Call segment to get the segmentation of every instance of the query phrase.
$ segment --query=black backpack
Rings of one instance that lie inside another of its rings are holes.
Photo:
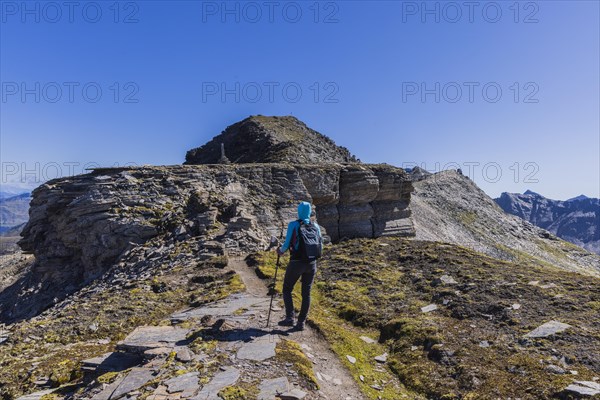
[[[320,258],[322,254],[322,238],[316,225],[311,223],[306,225],[303,220],[298,220],[299,224],[298,233],[298,241],[299,239],[298,249],[295,253],[293,258],[305,261],[314,261]]]

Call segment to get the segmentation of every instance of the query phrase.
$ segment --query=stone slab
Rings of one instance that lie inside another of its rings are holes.
[[[423,313],[427,313],[438,309],[438,306],[435,304],[431,304],[421,308],[421,310]]]
[[[564,390],[576,393],[580,395],[590,396],[594,396],[600,394],[600,384],[592,381],[576,381]]]
[[[261,382],[259,386],[260,391],[257,400],[272,400],[276,399],[276,395],[282,393],[289,391],[289,380],[285,377],[279,377],[281,378],[266,379]]]
[[[154,373],[152,370],[144,368],[133,368],[110,395],[109,400],[116,400],[124,396],[128,393],[134,391],[138,389],[147,383],[154,378]]]
[[[553,320],[541,325],[532,331],[525,335],[525,337],[530,337],[534,338],[547,337],[553,335],[553,334],[562,332],[571,327],[570,325]]]
[[[243,309],[262,308],[263,306],[268,310],[268,300],[252,296],[245,293],[240,294],[233,294],[222,300],[200,307],[188,309],[179,313],[176,313],[171,316],[171,322],[176,323],[186,321],[192,318],[199,319],[205,316],[217,316],[221,318],[230,316],[238,310]]]
[[[198,394],[192,399],[197,400],[223,400],[218,397],[219,391],[228,386],[235,384],[240,376],[240,371],[233,367],[229,367],[222,371],[217,373],[208,384],[206,384]]]
[[[376,343],[376,340],[373,339],[369,337],[365,336],[360,336],[360,339],[364,341],[365,343],[372,344]]]
[[[262,361],[275,356],[275,349],[278,338],[276,335],[266,335],[249,342],[244,343],[237,353],[237,358],[242,359],[258,361]]]
[[[198,380],[199,372],[191,372],[170,379],[164,382],[167,387],[167,393],[175,393],[182,392],[180,397],[186,398],[191,397],[199,390],[200,386]]]
[[[151,349],[163,347],[174,347],[178,344],[184,344],[189,330],[183,329],[178,327],[166,326],[144,326],[137,328],[122,341],[117,344],[117,349],[125,351],[142,353]]]

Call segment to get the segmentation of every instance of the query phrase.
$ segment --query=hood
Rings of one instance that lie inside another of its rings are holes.
[[[303,201],[298,206],[298,218],[303,220],[306,224],[310,223],[311,208],[311,204],[307,202]]]

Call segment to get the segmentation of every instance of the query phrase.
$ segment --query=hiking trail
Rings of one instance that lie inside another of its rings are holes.
[[[331,350],[323,337],[307,325],[304,331],[296,331],[276,325],[285,316],[279,300],[274,301],[269,327],[265,327],[270,299],[266,285],[246,263],[242,257],[231,256],[227,266],[238,274],[246,289],[215,302],[178,311],[169,316],[170,323],[156,326],[139,326],[117,345],[115,351],[82,362],[82,368],[87,375],[95,377],[85,388],[72,397],[79,399],[103,400],[136,399],[143,393],[146,400],[215,400],[244,398],[265,400],[278,399],[306,399],[357,400],[365,398],[350,374]],[[58,394],[57,389],[49,389],[20,397],[24,400],[39,400],[45,395]]]

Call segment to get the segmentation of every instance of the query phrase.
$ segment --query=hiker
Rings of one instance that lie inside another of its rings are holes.
[[[317,259],[321,256],[322,248],[322,238],[319,225],[315,222],[311,222],[311,204],[303,201],[298,206],[298,219],[289,223],[285,242],[277,251],[280,256],[290,249],[290,260],[286,270],[283,285],[283,298],[285,306],[286,316],[278,325],[283,326],[294,326],[294,311],[292,293],[294,287],[300,277],[302,284],[301,292],[302,296],[302,303],[295,329],[303,331],[310,304],[310,293],[317,267]]]

